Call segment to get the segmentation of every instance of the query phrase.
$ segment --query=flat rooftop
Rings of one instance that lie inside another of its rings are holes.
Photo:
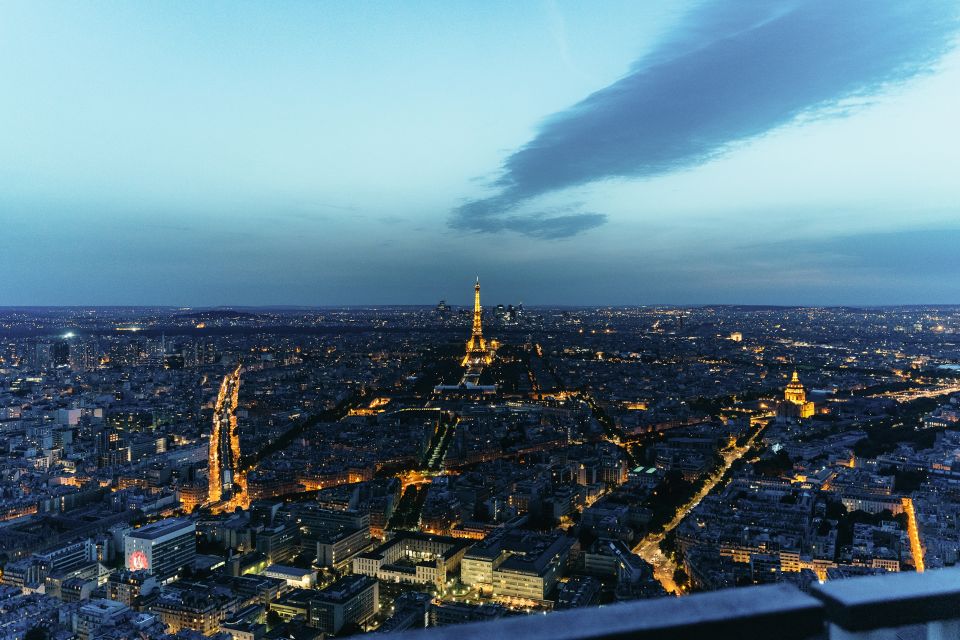
[[[306,576],[317,573],[315,570],[307,568],[301,568],[292,566],[275,564],[267,567],[264,571],[264,573],[272,573],[291,577],[301,579]]]
[[[195,524],[191,521],[183,519],[172,518],[159,521],[134,530],[125,535],[130,537],[148,540],[154,540],[168,535],[177,533],[181,530],[191,527],[195,528]]]

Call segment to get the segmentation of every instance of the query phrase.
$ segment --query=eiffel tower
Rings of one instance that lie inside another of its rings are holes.
[[[482,333],[482,309],[480,301],[480,285],[478,276],[475,286],[475,297],[473,317],[472,335],[466,344],[466,353],[462,361],[462,365],[466,367],[478,367],[492,362],[492,353]]]

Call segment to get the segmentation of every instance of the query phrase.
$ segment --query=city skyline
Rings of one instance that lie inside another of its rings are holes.
[[[473,306],[398,307],[227,311],[171,308],[0,308],[0,520],[3,524],[0,627],[4,636],[34,640],[148,637],[169,640],[197,637],[225,640],[338,637],[422,630],[437,640],[462,634],[449,625],[480,623],[463,635],[511,635],[510,628],[599,640],[624,630],[662,628],[657,637],[689,636],[688,615],[753,638],[754,614],[781,639],[781,618],[798,640],[835,636],[836,626],[891,630],[909,623],[941,630],[952,614],[960,552],[960,379],[960,306],[857,308],[711,307],[559,308],[501,305],[487,299],[482,277],[473,281]],[[879,618],[862,612],[864,591],[890,612]],[[860,593],[854,606],[833,599],[845,593]],[[809,616],[798,622],[797,599]],[[905,600],[917,613],[894,608]]]
[[[323,640],[389,634],[401,640],[507,637],[591,640],[705,637],[795,640],[960,637],[960,126],[960,0],[630,0],[584,1],[354,0],[7,0],[0,7],[0,341],[0,637],[21,640]]]
[[[462,286],[481,272],[490,301],[531,305],[740,304],[824,305],[945,304],[960,301],[957,211],[960,138],[952,117],[959,103],[960,65],[956,44],[958,8],[952,3],[783,2],[766,3],[699,2],[609,5],[602,13],[573,3],[490,4],[482,11],[457,3],[402,7],[283,4],[138,5],[9,3],[0,30],[0,66],[16,99],[0,104],[0,116],[9,124],[0,153],[0,215],[5,233],[0,301],[7,305],[316,306],[467,303]]]

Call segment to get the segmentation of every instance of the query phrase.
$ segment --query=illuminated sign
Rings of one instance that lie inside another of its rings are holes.
[[[149,570],[149,561],[146,555],[143,551],[137,550],[130,554],[128,561],[128,568],[132,571],[145,570]]]

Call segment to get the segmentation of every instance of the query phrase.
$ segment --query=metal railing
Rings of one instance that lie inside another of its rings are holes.
[[[702,640],[802,640],[820,638],[835,640],[894,640],[898,638],[927,638],[931,640],[960,640],[960,568],[914,573],[897,573],[832,581],[813,585],[808,594],[789,584],[754,586],[691,595],[685,597],[635,601],[607,606],[499,619],[491,622],[473,623],[403,632],[393,636],[399,640],[475,640],[490,638],[513,640],[661,640],[687,638]]]

